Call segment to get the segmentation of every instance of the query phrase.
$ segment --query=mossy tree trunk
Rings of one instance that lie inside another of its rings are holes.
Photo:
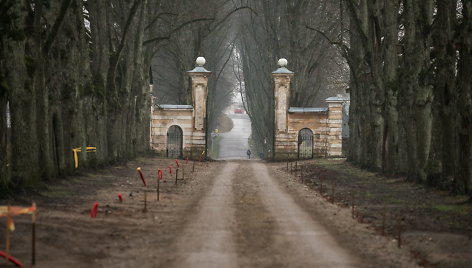
[[[458,193],[471,193],[471,105],[471,73],[470,1],[430,0],[426,1],[414,0],[387,1],[345,0],[351,19],[350,23],[351,33],[349,52],[347,58],[351,68],[351,143],[348,159],[360,165],[372,168],[379,168],[379,152],[382,159],[380,166],[384,171],[394,174],[406,174],[410,180],[427,183],[452,190]],[[379,134],[377,126],[383,127],[383,134]]]

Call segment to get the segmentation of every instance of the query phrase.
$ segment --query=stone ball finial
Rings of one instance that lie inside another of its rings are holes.
[[[203,57],[198,57],[196,60],[196,64],[199,66],[201,66],[205,65],[206,61],[207,60]]]
[[[286,67],[288,63],[287,59],[283,58],[282,58],[278,60],[278,65],[281,67]]]

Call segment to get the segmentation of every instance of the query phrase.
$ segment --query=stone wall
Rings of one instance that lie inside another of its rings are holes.
[[[166,156],[167,144],[167,133],[170,127],[174,125],[178,126],[182,129],[183,135],[183,150],[185,151],[189,150],[192,146],[193,142],[193,108],[188,109],[154,109],[151,119],[152,120],[151,129],[151,149],[158,153],[158,154],[162,156]]]
[[[321,112],[319,113],[287,113],[288,117],[288,127],[287,131],[276,131],[275,144],[275,151],[278,158],[296,158],[298,154],[298,135],[300,130],[307,128],[311,130],[314,134],[314,156],[324,156],[326,149],[325,139],[326,135],[326,120],[327,116],[326,112]]]
[[[314,157],[337,157],[342,156],[342,112],[343,100],[338,98],[327,98],[329,109],[316,108],[310,109],[317,111],[299,112],[293,112],[287,111],[288,122],[286,131],[275,130],[275,153],[274,158],[277,160],[289,158],[296,158],[298,154],[298,135],[301,129],[308,128],[313,132],[313,153]],[[293,107],[289,109],[295,109]]]

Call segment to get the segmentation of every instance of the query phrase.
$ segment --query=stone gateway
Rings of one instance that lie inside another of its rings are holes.
[[[206,126],[205,122],[206,116],[206,102],[208,94],[208,79],[211,72],[204,68],[205,60],[202,56],[197,59],[197,67],[188,72],[192,80],[192,105],[175,105],[169,104],[155,105],[151,104],[151,149],[155,151],[162,156],[171,157],[186,157],[197,158],[205,154],[206,144]]]
[[[290,83],[294,73],[286,68],[287,62],[284,58],[278,61],[280,67],[272,73],[275,81],[275,87],[274,91],[275,99],[275,109],[274,150],[274,160],[279,160],[289,158],[311,158],[315,156],[322,157],[338,157],[342,156],[342,125],[343,105],[346,100],[341,97],[333,97],[327,98],[328,108],[312,108],[288,107],[290,98]]]
[[[286,68],[287,62],[284,58],[279,61],[280,68],[272,73],[275,81],[274,93],[275,97],[274,152],[273,156],[274,160],[293,158],[307,159],[315,157],[342,157],[342,142],[343,106],[346,100],[341,97],[331,97],[326,99],[329,108],[312,108],[290,107],[290,83],[294,73]],[[206,155],[206,105],[208,93],[208,79],[211,72],[204,68],[205,60],[201,56],[197,60],[197,67],[188,72],[192,81],[192,105],[176,105],[170,104],[152,105],[151,111],[152,115],[151,126],[151,148],[162,156],[175,158],[182,157],[190,157],[195,159]]]

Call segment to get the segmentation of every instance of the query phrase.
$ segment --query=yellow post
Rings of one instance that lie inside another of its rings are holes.
[[[88,146],[90,147],[86,147],[86,152],[96,152],[96,147],[94,147]]]
[[[74,160],[75,168],[78,168],[79,165],[78,152],[81,152],[81,148],[79,147],[80,148],[75,148],[71,150],[74,152]]]
[[[72,149],[72,150],[74,154],[74,163],[75,168],[78,168],[79,165],[78,152],[82,152],[80,147],[78,148],[76,148]],[[87,153],[92,152],[96,152],[96,147],[89,146],[85,148]]]

